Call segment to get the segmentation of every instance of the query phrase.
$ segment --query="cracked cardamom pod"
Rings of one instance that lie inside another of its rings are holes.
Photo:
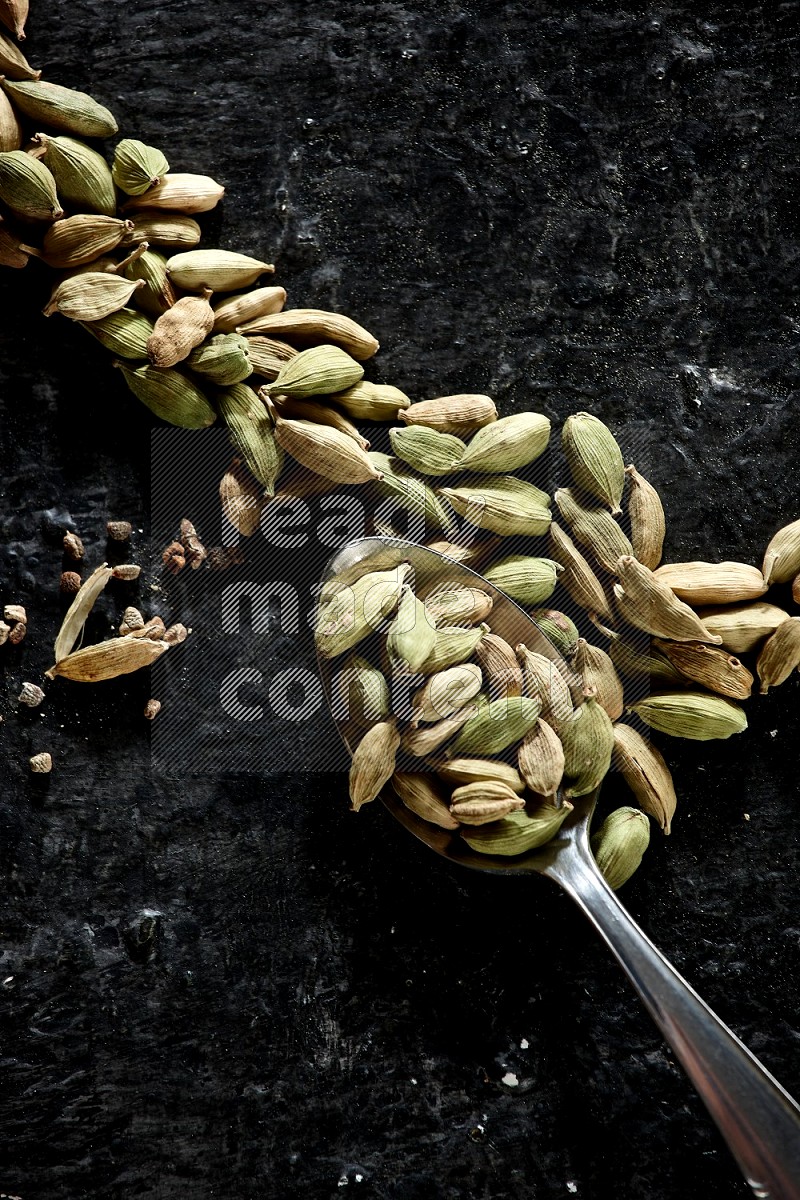
[[[278,444],[269,415],[251,388],[242,382],[223,389],[217,396],[217,404],[220,414],[228,429],[231,441],[241,454],[253,476],[261,483],[268,497],[273,497],[276,482],[284,461],[283,451]]]
[[[633,793],[643,812],[656,820],[665,835],[669,835],[677,803],[677,799],[671,773],[663,757],[657,749],[644,739],[638,731],[623,723],[615,723],[614,731],[613,763]]]
[[[105,587],[111,577],[112,570],[104,564],[94,570],[80,587],[63,619],[54,647],[54,655],[56,664],[70,653],[92,609],[97,598]]]
[[[704,608],[697,613],[706,629],[715,635],[714,640],[722,643],[725,648],[735,655],[743,654],[753,649],[766,637],[777,629],[781,623],[789,619],[789,613],[777,606],[761,600],[745,604]]]
[[[625,621],[637,628],[654,635],[676,641],[701,641],[719,644],[723,639],[706,627],[698,615],[683,601],[678,598],[670,587],[631,555],[620,557],[617,566],[617,574],[620,580],[613,589],[618,610]]]
[[[790,582],[800,570],[800,519],[780,528],[770,541],[765,552],[762,569],[765,583],[769,585]]]
[[[757,662],[757,670],[761,684],[761,694],[766,694],[770,687],[777,686],[786,681],[794,669],[800,668],[800,617],[791,617],[779,626],[767,639],[759,654]]]
[[[376,723],[367,730],[353,753],[349,778],[350,806],[352,811],[358,811],[363,805],[376,799],[383,787],[394,773],[396,757],[400,742],[400,735],[393,720]]]
[[[391,780],[392,787],[403,804],[412,812],[421,818],[447,830],[457,829],[460,823],[450,814],[447,804],[436,785],[429,775],[417,773],[395,772]]]
[[[101,214],[80,214],[57,221],[49,227],[42,241],[42,256],[48,266],[58,269],[86,265],[115,249],[131,232],[132,226],[130,222]]]
[[[468,436],[477,430],[497,420],[497,411],[493,400],[488,396],[477,394],[458,394],[415,403],[399,412],[400,420],[409,425],[422,425],[462,437]]]
[[[511,476],[497,476],[479,485],[437,489],[438,493],[446,498],[458,514],[474,526],[505,536],[523,535],[534,536],[547,533],[551,518],[548,495],[536,486]]]
[[[260,316],[282,311],[286,298],[286,290],[281,286],[268,286],[251,290],[240,295],[230,296],[214,305],[215,318],[214,333],[229,333],[248,322]]]
[[[621,556],[633,554],[631,543],[611,514],[601,507],[587,507],[580,503],[572,488],[560,488],[555,492],[554,499],[559,511],[577,541],[592,554],[595,560],[611,574],[615,573],[618,560]]]
[[[113,364],[120,369],[131,391],[158,417],[171,424],[185,428],[205,428],[216,421],[216,412],[200,389],[190,380],[176,370],[157,368],[147,364],[135,368],[121,361],[117,361]]]
[[[522,555],[511,555],[495,563],[484,571],[484,577],[491,583],[519,604],[527,606],[541,605],[549,599],[555,589],[561,566],[553,560]]]
[[[540,413],[522,412],[498,420],[477,431],[470,440],[462,459],[459,469],[481,473],[499,473],[508,474],[531,463],[540,457],[549,444],[551,424],[548,418]]]
[[[618,720],[624,711],[623,686],[610,656],[602,649],[589,643],[584,638],[579,638],[572,665],[582,684],[585,694],[594,694],[598,702],[605,710],[612,721]]]
[[[187,358],[191,351],[202,343],[210,332],[213,325],[213,311],[209,302],[210,292],[207,288],[202,297],[190,296],[182,297],[167,311],[159,316],[154,325],[153,331],[148,341],[148,357],[154,367],[165,368],[173,367]]]
[[[422,722],[435,723],[453,714],[477,696],[482,686],[483,678],[480,667],[471,663],[462,663],[432,674],[413,696],[414,726]]]
[[[591,840],[591,847],[600,870],[610,889],[617,890],[630,878],[639,866],[650,841],[649,821],[642,811],[629,807],[622,807],[610,813]]]
[[[32,121],[69,134],[74,134],[80,137],[105,138],[117,132],[118,126],[110,111],[87,94],[41,80],[13,82],[7,79],[0,78],[0,84],[16,108]]]
[[[484,780],[463,785],[455,789],[451,795],[450,812],[461,824],[471,826],[482,826],[499,820],[516,811],[524,809],[526,802],[505,784],[498,780]]]
[[[379,385],[363,380],[353,386],[332,396],[331,399],[355,419],[379,422],[397,419],[400,410],[408,408],[411,402],[407,395],[397,388],[389,385]]]
[[[79,682],[98,682],[127,674],[149,665],[169,649],[169,643],[126,635],[114,638],[73,652],[56,662],[46,674],[49,679],[58,676]]]
[[[359,380],[363,375],[363,367],[339,347],[324,345],[304,350],[284,365],[274,382],[266,387],[265,391],[271,395],[284,395],[292,399],[298,399],[331,394]]]
[[[573,808],[572,804],[566,800],[559,809],[545,801],[534,810],[513,812],[499,821],[490,825],[461,830],[461,837],[474,851],[490,855],[515,856],[538,848],[553,838]]]
[[[614,515],[621,513],[621,499],[624,491],[625,475],[624,462],[618,443],[606,425],[593,415],[585,412],[579,412],[568,417],[562,428],[562,448],[573,478],[578,487],[593,497],[608,505]]]
[[[0,151],[0,200],[17,216],[25,220],[53,222],[64,216],[59,200],[54,177],[48,167],[36,158],[21,150]]]
[[[500,782],[516,794],[521,794],[525,789],[525,781],[517,770],[511,765],[500,760],[462,757],[450,759],[439,764],[436,769],[438,776],[451,785],[481,784],[487,782]]]
[[[468,720],[458,734],[452,746],[452,754],[457,757],[485,757],[499,754],[508,747],[520,741],[535,724],[541,709],[540,701],[525,697],[509,697],[492,701]]]
[[[397,457],[422,474],[433,476],[442,476],[461,469],[459,463],[466,449],[465,443],[454,435],[425,427],[414,425],[390,429],[389,436],[392,450]]]
[[[145,209],[131,212],[133,227],[131,241],[137,243],[146,241],[150,244],[174,249],[185,248],[193,248],[200,241],[201,235],[200,225],[193,218],[184,215]]]
[[[597,617],[608,620],[612,615],[608,600],[601,584],[592,568],[567,533],[560,528],[555,522],[551,522],[549,530],[550,553],[553,559],[564,568],[558,580],[574,602],[587,611],[590,618]]]
[[[152,210],[176,212],[191,215],[212,210],[219,202],[224,194],[225,189],[209,176],[187,173],[174,173],[165,175],[158,184],[150,188],[142,196],[132,197],[123,205],[123,211],[145,208]]]
[[[656,569],[661,561],[665,531],[665,517],[662,503],[656,489],[631,464],[624,469],[629,481],[628,512],[631,529],[631,541],[634,555],[639,561],[652,570]]]
[[[279,338],[288,337],[291,341],[306,344],[332,343],[343,349],[355,359],[363,361],[373,356],[379,348],[379,343],[369,332],[350,318],[342,314],[313,309],[292,309],[261,316],[244,324],[239,331],[247,335],[260,334]]]
[[[556,796],[564,775],[565,757],[561,741],[554,729],[541,715],[535,726],[527,733],[520,746],[517,759],[520,773],[528,787],[536,794],[546,797]]]
[[[116,216],[116,197],[112,175],[104,158],[96,151],[81,141],[67,136],[51,136],[37,132],[32,141],[43,150],[41,161],[48,167],[54,177],[58,194],[63,202],[82,213],[95,213],[109,217]]]
[[[710,563],[694,561],[690,562],[665,564],[654,571],[654,578],[670,587],[677,597],[693,606],[737,603],[760,598],[768,589],[760,570],[754,566],[737,562]]]
[[[159,183],[169,170],[169,164],[163,152],[136,139],[127,138],[119,142],[115,148],[111,171],[114,182],[119,189],[130,196],[139,196]]]
[[[724,649],[695,642],[670,642],[659,638],[656,643],[656,650],[679,672],[677,681],[680,685],[684,678],[731,699],[746,699],[750,696],[754,680],[752,674],[739,660]]]
[[[696,740],[725,739],[746,729],[748,725],[744,711],[731,701],[709,694],[686,691],[654,694],[629,706],[644,722],[664,734]]]
[[[132,360],[147,360],[147,343],[153,329],[153,325],[146,316],[131,309],[123,308],[97,321],[81,322],[82,326],[91,334],[107,349],[117,356]]]
[[[84,272],[69,277],[61,282],[53,292],[43,312],[46,317],[58,312],[68,318],[82,322],[92,322],[100,320],[126,307],[133,293],[144,287],[143,281],[122,279],[110,273],[100,272]]]
[[[241,382],[248,378],[253,372],[249,357],[247,339],[235,333],[217,335],[209,338],[191,351],[186,360],[188,368],[220,387],[228,387]]]

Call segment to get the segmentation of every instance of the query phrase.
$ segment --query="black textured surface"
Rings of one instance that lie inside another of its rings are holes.
[[[3,648],[2,949],[3,1191],[30,1200],[379,1196],[380,1200],[499,1200],[510,1196],[716,1200],[748,1194],[718,1135],[630,989],[580,915],[548,885],[466,876],[434,858],[375,806],[356,819],[346,812],[342,774],[286,776],[281,744],[268,743],[261,777],[168,776],[150,771],[149,729],[139,715],[150,684],[139,676],[99,688],[53,687],[42,711],[16,711],[19,681],[41,678],[57,624],[61,530],[71,520],[99,561],[107,516],[132,519],[140,556],[148,543],[151,421],[80,329],[40,317],[45,278],[34,270],[2,274],[1,597],[28,605],[31,633],[20,648]],[[33,5],[26,50],[48,79],[90,91],[115,111],[123,134],[164,146],[174,169],[208,172],[228,187],[223,207],[204,221],[206,242],[274,258],[292,304],[339,307],[371,327],[383,343],[374,374],[418,397],[470,390],[491,392],[504,412],[533,404],[556,420],[587,406],[607,420],[664,494],[670,557],[759,559],[774,528],[797,515],[796,3],[761,14],[746,4],[649,8],[503,3],[208,4],[57,0]],[[751,730],[729,743],[669,747],[681,804],[671,838],[657,841],[624,898],[643,927],[791,1091],[800,1092],[800,1042],[796,1025],[798,678],[749,709]],[[28,754],[50,748],[56,768],[42,786],[27,773]],[[125,596],[104,600],[93,631],[102,636]]]

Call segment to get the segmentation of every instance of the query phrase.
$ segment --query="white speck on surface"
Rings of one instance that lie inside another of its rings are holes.
[[[417,1085],[418,1081],[415,1077],[411,1077],[410,1081],[412,1085]]]
[[[777,737],[778,733],[778,729],[775,729],[770,731],[770,736],[773,738]]]
[[[338,1180],[337,1185],[340,1188],[348,1186],[349,1181],[346,1175],[342,1175]]]
[[[743,816],[744,820],[749,822],[750,820],[750,814],[748,813],[744,813]]]
[[[519,1084],[519,1080],[516,1074],[512,1072],[507,1072],[502,1078],[501,1082],[508,1087],[517,1087]]]
[[[361,1173],[356,1173],[354,1177],[354,1182],[359,1183],[363,1181],[364,1177]]]
[[[567,1181],[566,1184],[567,1191],[573,1194],[577,1193],[578,1189],[577,1184],[573,1181]]]
[[[527,1038],[522,1038],[520,1042],[520,1049],[525,1050],[529,1048],[529,1042]]]

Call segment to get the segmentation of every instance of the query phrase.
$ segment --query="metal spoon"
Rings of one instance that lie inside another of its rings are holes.
[[[588,831],[598,792],[579,799],[555,839],[538,850],[511,859],[472,853],[459,837],[419,819],[387,788],[381,798],[388,809],[408,830],[442,856],[473,869],[508,875],[542,874],[554,880],[576,901],[615,955],[695,1087],[727,1143],[755,1196],[768,1200],[800,1200],[800,1107],[756,1058],[686,982],[636,924],[601,876],[589,846]],[[403,562],[411,562],[417,586],[430,586],[439,580],[459,580],[492,595],[491,628],[513,646],[521,642],[553,659],[568,678],[572,673],[557,650],[519,607],[473,571],[425,547],[399,539],[365,538],[349,543],[328,562],[322,584],[335,579],[347,582],[368,571],[389,569]],[[320,674],[329,704],[333,707],[332,682],[337,664],[318,658]],[[345,720],[337,725],[350,754],[358,737]]]

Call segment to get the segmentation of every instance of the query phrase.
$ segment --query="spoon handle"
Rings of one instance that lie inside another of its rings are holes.
[[[755,1196],[767,1200],[800,1200],[800,1107],[726,1025],[713,1012],[640,929],[605,882],[593,862],[587,861],[582,854],[571,854],[545,871],[556,880],[583,910],[618,959],[665,1038],[674,1051],[729,1146]]]

